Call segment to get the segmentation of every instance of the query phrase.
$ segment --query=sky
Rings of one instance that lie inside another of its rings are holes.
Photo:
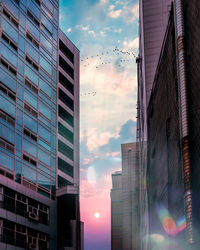
[[[137,67],[135,61],[135,57],[138,53],[138,23],[139,9],[138,0],[60,0],[60,27],[68,37],[76,46],[80,51],[80,174],[81,178],[80,183],[80,194],[81,220],[84,221],[85,246],[85,250],[110,250],[110,223],[111,225],[110,204],[111,174],[121,169],[121,144],[136,141],[136,110],[137,88]],[[98,219],[94,215],[97,211],[100,215]]]

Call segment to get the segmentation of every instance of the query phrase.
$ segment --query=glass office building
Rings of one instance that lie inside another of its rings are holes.
[[[68,249],[81,249],[80,238],[81,234],[79,230],[81,226],[79,212],[79,51],[67,38],[58,27],[59,1],[55,0],[1,0],[1,9],[0,52],[0,249],[14,249],[10,246],[26,249],[59,249],[63,247],[72,247]],[[64,225],[57,220],[58,211],[66,201],[71,210],[68,214],[58,214],[64,218],[67,233],[61,237],[59,227]]]

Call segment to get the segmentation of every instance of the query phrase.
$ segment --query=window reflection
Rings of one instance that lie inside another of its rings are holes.
[[[31,143],[24,138],[23,141],[23,151],[27,152],[28,153],[36,158],[37,156],[37,146],[31,142]]]
[[[12,170],[13,172],[14,170],[14,158],[10,157],[9,155],[4,153],[1,151],[0,150],[0,154],[1,164],[6,167]]]
[[[2,29],[6,31],[7,35],[8,33],[10,37],[17,43],[18,41],[18,32],[13,28],[11,24],[9,24],[3,17],[2,20]]]

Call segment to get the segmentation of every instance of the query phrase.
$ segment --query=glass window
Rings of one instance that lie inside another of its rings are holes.
[[[38,142],[41,146],[45,148],[46,150],[51,151],[51,147],[46,143],[40,139],[39,138]]]
[[[10,129],[1,123],[0,124],[0,136],[4,138],[8,141],[12,143],[13,144],[15,144],[15,135],[14,131]]]
[[[47,49],[52,55],[52,49],[53,47],[51,43],[41,34],[40,38],[41,42],[41,43],[45,49]]]
[[[48,127],[49,127],[49,130],[51,126],[51,122],[49,120],[45,119],[43,115],[41,114],[39,114],[39,121],[44,124]]]
[[[10,25],[3,17],[2,19],[2,28],[5,32],[6,30],[7,35],[8,33],[10,37],[17,43],[18,43],[18,32],[11,26],[13,25]]]
[[[31,130],[36,133],[37,133],[37,122],[29,116],[24,113],[24,125]]]
[[[58,123],[58,133],[66,139],[73,144],[73,133],[59,122]]]
[[[35,156],[33,157],[37,157],[37,146],[31,142],[27,141],[24,137],[23,142],[23,151],[30,153],[28,154]]]
[[[16,177],[16,181],[19,182],[21,178],[21,162],[20,161],[16,161],[15,173]]]
[[[43,171],[50,175],[50,171],[51,173],[50,169],[39,163],[38,164],[38,168]]]
[[[24,100],[25,100],[30,104],[36,109],[38,109],[38,102],[37,97],[36,97],[31,93],[27,90],[25,88],[24,93]]]
[[[27,29],[34,35],[37,40],[39,40],[39,30],[31,23],[32,22],[27,19]]]
[[[14,158],[10,157],[9,155],[4,153],[1,151],[0,150],[0,154],[1,164],[6,167],[12,170],[13,172],[14,170]]]
[[[38,159],[42,162],[50,166],[51,159],[50,155],[39,148],[38,149]]]
[[[29,55],[33,55],[32,56],[37,63],[39,63],[39,54],[38,50],[37,50],[28,42],[26,42],[26,51]]]
[[[46,94],[50,97],[51,97],[51,88],[41,77],[40,80],[40,89]]]
[[[22,125],[22,122],[23,120],[22,121],[23,117],[22,112],[18,107],[17,112],[17,123],[21,125]]]
[[[38,171],[38,184],[50,190],[50,176],[46,176],[43,174],[39,172],[41,171]]]
[[[34,169],[30,167],[26,166],[28,165],[23,164],[22,171],[22,176],[26,177],[27,179],[31,180],[36,183],[36,169]]]
[[[43,114],[50,120],[51,120],[51,109],[42,102],[40,100],[39,105],[39,111]]]
[[[74,157],[73,156],[73,150],[68,146],[60,140],[58,140],[58,151],[61,153],[66,156],[73,161]]]
[[[63,90],[59,88],[59,99],[67,106],[72,110],[74,110],[74,101],[63,91],[61,91]]]
[[[4,0],[4,4],[7,8],[13,15],[15,18],[19,19],[19,12],[18,8],[14,5],[12,1],[8,0]]]
[[[58,157],[58,169],[59,169],[65,173],[73,178],[74,174],[74,170],[73,166],[72,166],[66,162],[62,159]]]
[[[51,76],[52,72],[52,68],[51,64],[49,64],[41,55],[40,59],[40,63],[41,67],[44,67],[42,68],[46,70],[46,72],[48,72]]]
[[[20,25],[24,30],[25,28],[26,20],[26,16],[22,13],[24,12],[20,12]]]
[[[41,14],[41,21],[42,23],[48,30],[49,31],[52,33],[52,31],[53,27],[51,22],[43,15],[45,14]]]
[[[16,92],[16,80],[13,79],[9,74],[5,73],[5,71],[0,68],[0,81],[4,82],[7,86],[15,92]]]
[[[57,28],[53,27],[53,37],[55,40],[56,41],[57,41],[57,37],[58,33]]]
[[[1,46],[1,53],[4,57],[5,58],[12,64],[16,67],[17,67],[17,56],[9,49],[2,43]]]
[[[28,2],[27,0],[27,8],[30,9],[33,14],[39,19],[40,19],[40,10],[34,2],[34,1],[29,0]]]
[[[18,135],[16,135],[16,149],[19,151],[23,150],[22,149],[22,137]]]
[[[18,73],[21,73],[19,74],[24,75],[24,64],[19,58],[18,69]]]
[[[52,13],[53,13],[53,5],[49,0],[45,0],[44,2],[43,0],[43,3],[48,10]]]
[[[0,95],[0,108],[4,110],[12,116],[15,117],[15,105],[14,105],[7,100],[7,99]]]
[[[71,126],[73,127],[74,125],[74,120],[73,116],[69,113],[63,108],[59,105],[58,112],[60,117]]]
[[[39,124],[38,130],[39,136],[43,138],[50,143],[51,141],[51,132]]]
[[[38,86],[39,77],[38,76],[35,72],[26,65],[25,66],[25,75],[34,83]]]
[[[23,38],[20,34],[19,39],[19,48],[24,52],[25,45],[25,41],[24,36]]]

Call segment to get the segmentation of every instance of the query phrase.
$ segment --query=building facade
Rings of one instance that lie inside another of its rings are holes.
[[[111,191],[111,241],[112,242],[111,249],[135,250],[139,249],[139,229],[140,225],[139,202],[139,172],[137,158],[137,143],[128,143],[121,145],[122,155],[122,171],[116,173],[112,175],[113,184],[113,188]]]
[[[197,1],[190,2],[186,0],[175,0],[172,8],[156,74],[148,108],[148,165],[147,170],[148,188],[149,222],[150,220],[149,235],[158,233],[165,237],[166,241],[165,249],[200,249],[200,243],[199,235],[200,231],[200,219],[198,211],[200,203],[199,188],[199,150],[200,146],[199,123],[199,81],[200,75],[197,61],[200,55],[200,48],[197,42],[200,31],[199,24],[200,3]],[[163,223],[162,211],[165,211],[165,215],[170,216],[173,227],[166,227]],[[160,249],[160,245],[155,249]]]
[[[138,153],[140,169],[140,200],[141,228],[141,249],[147,249],[148,244],[146,239],[148,234],[148,215],[147,192],[146,178],[147,172],[147,140],[148,136],[147,129],[147,109],[150,97],[154,79],[156,70],[164,37],[168,21],[169,12],[171,5],[172,0],[139,0],[139,55],[136,61],[138,66],[138,90],[137,113],[137,131]]]
[[[0,218],[0,249],[65,249],[81,249],[81,227],[79,207],[79,82],[79,51],[66,37],[59,29],[59,1],[41,0],[1,0],[1,7],[0,74],[0,155],[0,185],[1,195]],[[65,238],[62,234],[60,219],[62,204],[67,202],[72,211],[65,211],[64,217],[68,220],[64,227],[66,231]]]

